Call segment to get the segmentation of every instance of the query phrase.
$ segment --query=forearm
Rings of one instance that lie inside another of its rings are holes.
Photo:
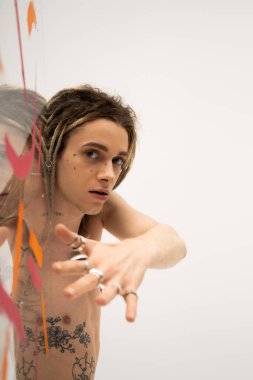
[[[163,268],[167,268],[172,266],[176,264],[182,259],[186,256],[186,247],[184,242],[179,236],[174,229],[167,225],[162,224],[158,224],[153,227],[143,234],[134,239],[141,240],[146,246],[146,250],[143,254],[143,258],[145,261],[145,266],[148,268],[152,268],[156,269]]]

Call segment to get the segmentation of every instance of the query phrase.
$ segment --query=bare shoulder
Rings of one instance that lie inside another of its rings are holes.
[[[108,201],[105,205],[103,211],[103,224],[105,229],[115,236],[120,239],[125,239],[131,237],[135,237],[146,232],[149,229],[158,223],[154,219],[137,210],[128,204],[120,195],[113,191]]]

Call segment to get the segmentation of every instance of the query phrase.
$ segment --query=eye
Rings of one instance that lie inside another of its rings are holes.
[[[125,163],[125,160],[121,157],[116,157],[112,160],[113,164],[115,164],[122,167]]]
[[[99,155],[98,152],[97,152],[93,150],[86,152],[87,156],[92,159],[94,159],[98,158]]]

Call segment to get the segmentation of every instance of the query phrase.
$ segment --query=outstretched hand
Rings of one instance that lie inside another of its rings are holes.
[[[126,317],[127,321],[132,322],[135,320],[138,300],[135,292],[142,282],[147,267],[145,257],[145,253],[148,247],[141,239],[137,238],[127,239],[117,243],[108,244],[85,238],[85,244],[80,244],[79,252],[89,257],[86,261],[70,260],[54,262],[52,267],[55,272],[62,275],[83,275],[79,279],[67,286],[64,290],[64,294],[70,298],[75,298],[96,288],[99,284],[102,285],[102,291],[96,298],[96,302],[101,306],[109,304],[118,294],[124,297],[126,304]],[[56,235],[64,244],[69,245],[73,243],[76,247],[76,234],[68,229],[62,224],[58,224],[55,228]],[[91,268],[102,272],[103,276],[100,281],[97,276],[92,273]]]

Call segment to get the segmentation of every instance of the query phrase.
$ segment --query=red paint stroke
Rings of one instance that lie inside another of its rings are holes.
[[[9,348],[10,338],[9,329],[7,329],[6,332],[5,339],[5,343],[3,355],[1,370],[1,380],[7,380],[8,366],[8,356]]]
[[[18,277],[20,260],[21,254],[22,236],[23,224],[23,220],[24,206],[22,201],[21,200],[19,204],[18,219],[16,237],[15,254],[13,264],[13,282],[12,291],[15,292],[17,288]]]
[[[38,267],[42,267],[43,256],[43,252],[41,247],[36,237],[36,236],[32,230],[30,230],[29,237],[29,244],[33,251],[37,261],[37,264],[40,266]]]
[[[24,99],[27,100],[26,86],[25,75],[24,63],[23,56],[22,44],[21,37],[21,33],[20,26],[18,9],[17,0],[14,0],[14,4],[16,13],[16,18],[18,33],[19,46],[20,52],[21,68],[23,81],[24,91]]]
[[[30,150],[26,153],[20,157],[15,151],[9,140],[7,135],[6,134],[4,139],[6,155],[13,169],[14,173],[18,178],[23,179],[24,179],[29,175],[31,168],[34,155],[35,146],[36,130],[36,121],[37,99],[36,94],[35,92],[34,103],[34,114],[32,134],[32,146]]]
[[[46,311],[45,309],[44,294],[42,290],[41,295],[41,304],[42,316],[43,324],[44,340],[46,355],[48,352],[48,338],[47,334],[46,317]]]
[[[3,73],[4,71],[4,69],[1,57],[0,58],[0,73]]]
[[[39,134],[39,139],[38,156],[38,173],[42,172],[41,171],[41,158],[42,142],[42,127],[41,122],[38,122]]]
[[[25,179],[29,174],[31,169],[33,157],[34,157],[34,146],[33,144],[31,150],[26,153],[22,156],[20,157],[15,151],[12,145],[9,140],[7,134],[4,139],[6,155],[13,169],[14,173],[17,177],[21,179]]]
[[[33,3],[33,1],[30,1],[28,8],[27,14],[27,18],[28,30],[30,36],[32,30],[33,24],[36,29],[37,24],[36,15]]]
[[[0,281],[0,313],[2,313],[6,314],[8,318],[13,324],[19,336],[21,342],[24,342],[25,337],[24,333],[24,329],[22,323],[19,311],[17,307],[8,294],[7,294]]]
[[[36,290],[39,291],[41,290],[42,282],[41,277],[35,262],[32,256],[30,255],[29,255],[28,259],[28,263],[29,273],[30,271],[32,281]]]

